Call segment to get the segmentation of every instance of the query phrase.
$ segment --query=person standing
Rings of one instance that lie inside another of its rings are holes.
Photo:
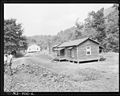
[[[7,61],[7,54],[4,54],[4,65],[6,65]]]
[[[13,55],[10,53],[8,53],[7,62],[8,74],[11,75],[12,75],[12,71],[11,67],[12,65]]]
[[[7,62],[8,54],[4,54],[4,71],[7,71],[5,70],[7,66]]]

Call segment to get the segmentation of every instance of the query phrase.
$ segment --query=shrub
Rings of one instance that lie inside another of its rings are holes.
[[[15,56],[15,58],[23,57],[25,55],[21,52],[17,52]]]
[[[105,57],[101,56],[99,60],[100,61],[105,61],[107,59]]]

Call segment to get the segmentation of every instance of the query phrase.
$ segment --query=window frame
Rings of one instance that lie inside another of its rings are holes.
[[[86,46],[86,55],[91,55],[91,46]],[[88,54],[89,51],[90,54]],[[89,48],[88,49],[88,47],[89,47]]]

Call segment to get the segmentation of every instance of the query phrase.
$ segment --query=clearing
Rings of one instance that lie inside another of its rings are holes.
[[[105,53],[101,54],[107,59],[104,61],[99,62],[81,63],[81,64],[66,62],[55,62],[51,61],[52,59],[53,58],[48,55],[37,53],[32,53],[20,58],[15,58],[15,60],[13,62],[12,68],[14,72],[14,75],[12,76],[8,76],[5,72],[4,77],[4,91],[6,92],[10,91],[19,92],[64,92],[118,92],[119,90],[119,64],[119,59],[118,61],[119,55],[120,54],[111,52],[112,53]]]

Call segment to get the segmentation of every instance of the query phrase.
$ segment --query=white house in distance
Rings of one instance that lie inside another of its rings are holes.
[[[40,46],[37,45],[37,44],[33,44],[29,46],[27,50],[27,53],[35,52],[39,52],[40,50]]]

